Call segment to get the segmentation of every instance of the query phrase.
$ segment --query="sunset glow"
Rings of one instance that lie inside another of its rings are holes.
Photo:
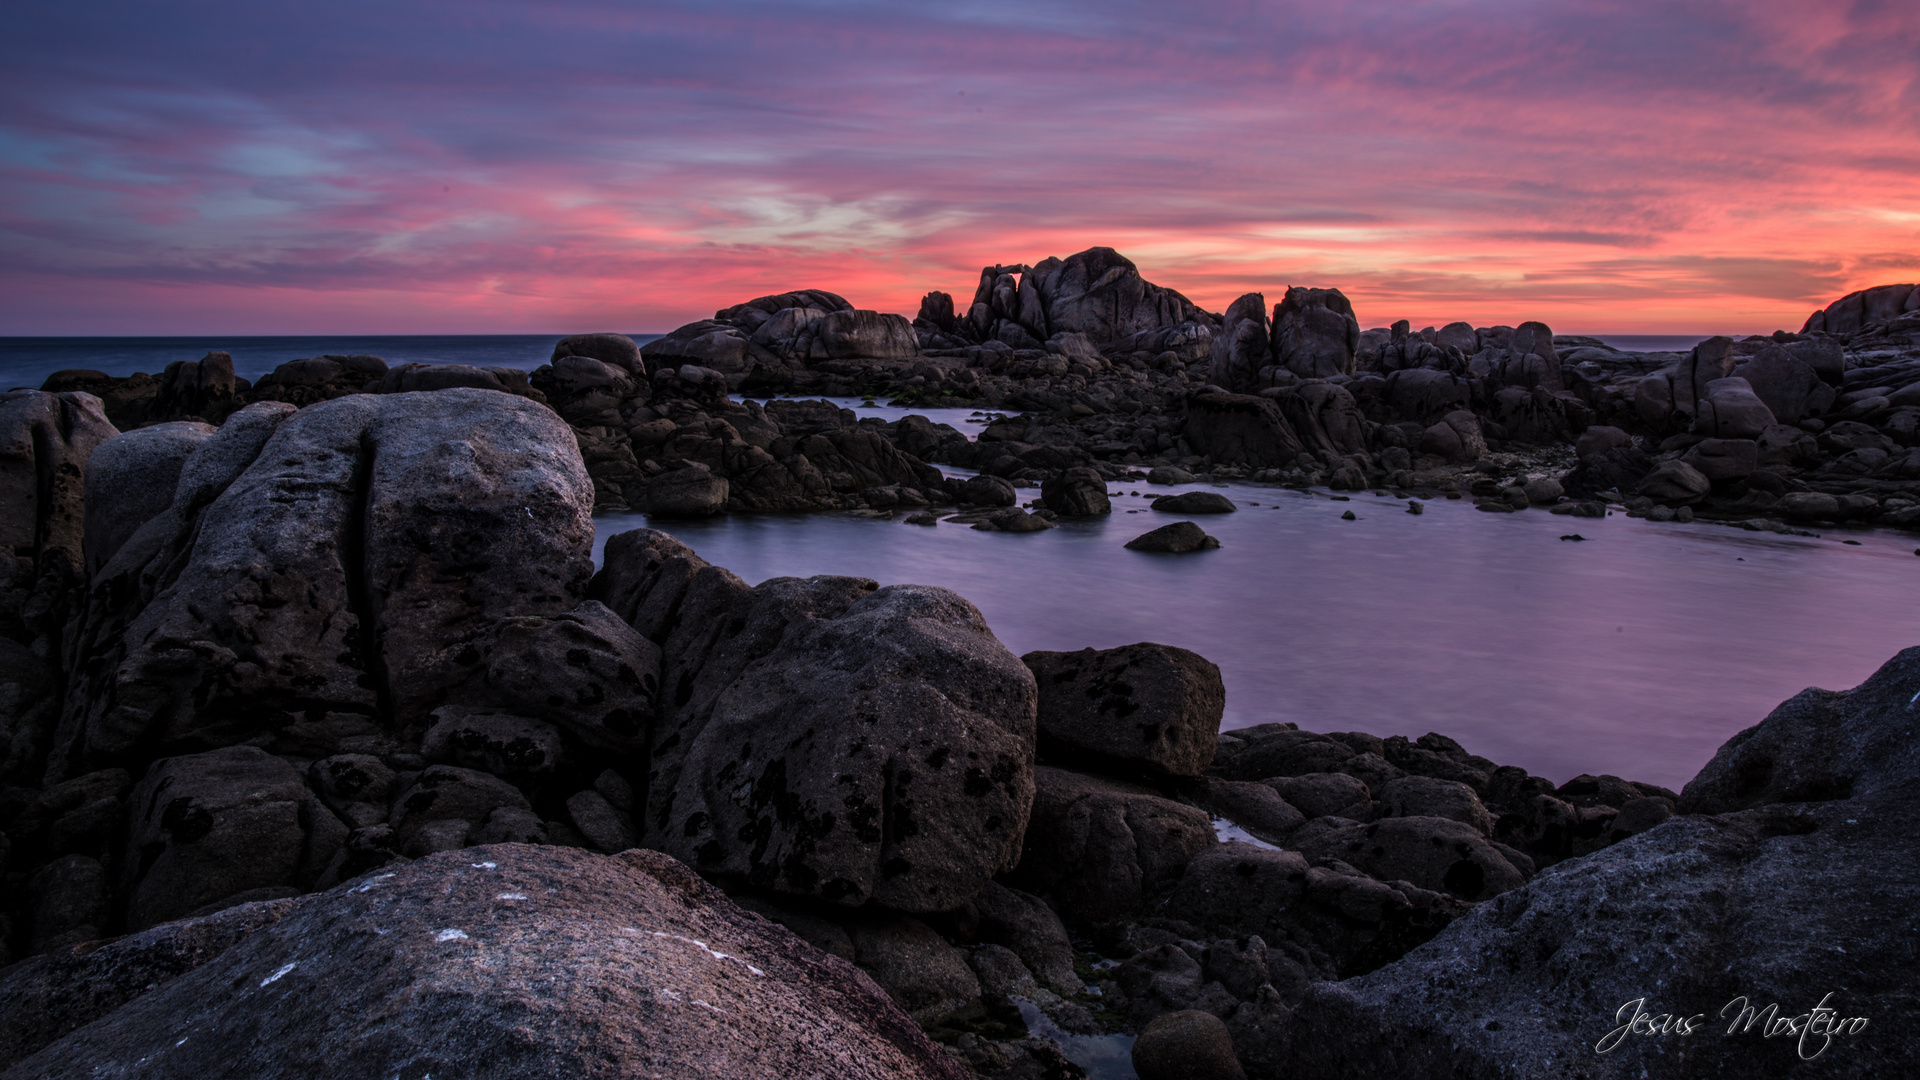
[[[0,334],[659,332],[752,296],[797,287],[831,288],[862,306],[912,314],[929,288],[969,294],[981,264],[1032,261],[1104,243],[1215,312],[1245,291],[1309,284],[1345,289],[1365,324],[1546,321],[1562,332],[1748,332],[1798,327],[1808,311],[1855,287],[1920,277],[1920,13],[1913,3],[1442,0],[1374,3],[1049,4],[1045,3],[524,4],[390,0],[377,4],[32,5],[9,19],[0,126]]]

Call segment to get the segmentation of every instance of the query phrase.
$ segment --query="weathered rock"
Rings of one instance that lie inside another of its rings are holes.
[[[1911,717],[1920,710],[1920,648],[1910,648],[1896,655],[1861,685],[1846,693],[1809,688],[1776,708],[1763,722],[1732,737],[1681,793],[1678,810],[1691,814],[1717,814],[1767,804],[1842,799],[1912,782],[1920,776],[1920,744],[1911,739]]]
[[[586,600],[572,610],[555,614],[508,617],[496,622],[484,638],[470,646],[475,674],[466,682],[444,693],[452,701],[474,707],[509,709],[559,725],[592,746],[619,751],[637,751],[646,745],[648,730],[657,714],[661,650],[598,601]]]
[[[565,756],[559,732],[550,724],[525,717],[458,706],[445,706],[435,711],[421,745],[421,753],[431,761],[480,770],[506,778],[527,781],[551,775]]]
[[[1227,1025],[1213,1014],[1198,1010],[1184,1010],[1162,1014],[1149,1024],[1134,1043],[1131,1053],[1135,1070],[1141,1080],[1245,1080],[1246,1075],[1235,1053]]]
[[[394,802],[390,817],[396,844],[404,850],[413,844],[423,831],[441,825],[434,835],[441,840],[454,839],[430,850],[447,850],[464,846],[468,836],[498,808],[531,809],[524,795],[514,786],[490,774],[456,766],[434,765],[423,771],[413,785]]]
[[[1729,439],[1753,439],[1778,422],[1774,415],[1743,378],[1729,377],[1714,380],[1706,385],[1704,393],[1697,403],[1698,412],[1694,428],[1697,433]]]
[[[1039,987],[1036,979],[1017,954],[1003,946],[987,944],[976,947],[967,954],[966,961],[978,978],[978,984],[983,994],[1005,998],[1016,996],[1032,998]]]
[[[203,753],[165,759],[154,764],[130,797],[129,857],[120,868],[120,892],[126,899],[126,924],[135,931],[177,918],[237,894],[270,886],[301,890],[315,882],[346,838],[348,828],[305,787],[298,770],[253,746],[235,746]]]
[[[1212,761],[1224,705],[1224,687],[1217,666],[1189,650],[1151,643],[1141,643],[1112,649],[1030,653],[1020,658],[1033,673],[1039,692],[1038,721],[1039,749],[1043,759],[1058,765],[1126,774],[1197,777]]]
[[[1098,516],[1111,513],[1111,505],[1106,490],[1106,483],[1095,469],[1075,466],[1047,479],[1042,483],[1042,498],[1048,508],[1063,516],[1072,517]]]
[[[1356,753],[1354,748],[1329,736],[1296,730],[1292,726],[1270,727],[1264,726],[1238,730],[1232,733],[1246,744],[1221,763],[1215,772],[1229,779],[1248,781],[1264,780],[1271,777],[1294,777],[1312,773],[1333,772]]]
[[[920,921],[903,915],[855,918],[847,927],[858,965],[909,1015],[924,1026],[978,999],[981,985],[961,953]]]
[[[716,475],[703,463],[694,463],[683,468],[663,473],[646,481],[641,501],[644,512],[662,517],[679,518],[712,516],[725,511],[730,493],[729,479]]]
[[[293,908],[292,899],[241,904],[209,916],[168,923],[97,946],[68,947],[39,955],[6,972],[0,980],[0,1070],[165,983],[212,960],[238,940],[279,920]]]
[[[1261,388],[1260,371],[1274,364],[1272,345],[1264,296],[1259,293],[1249,293],[1239,298],[1226,310],[1220,330],[1213,336],[1210,375],[1215,383],[1235,393],[1251,393]]]
[[[1205,316],[1181,293],[1144,281],[1134,264],[1111,248],[1095,247],[1063,259],[1049,258],[1033,266],[1027,274],[1044,308],[1048,332],[1082,332],[1098,345],[1116,341],[1131,335],[1176,325]]]
[[[169,364],[158,378],[158,392],[150,412],[151,418],[165,420],[192,419],[219,423],[240,404],[236,398],[237,385],[231,356],[223,351],[211,351],[197,361],[176,361]]]
[[[190,421],[177,421],[150,426],[103,441],[86,461],[84,543],[87,573],[96,573],[143,524],[170,507],[182,466],[195,448],[216,430],[210,424]]]
[[[1350,302],[1338,289],[1289,287],[1282,301],[1275,307],[1272,322],[1273,353],[1277,363],[1304,379],[1353,374],[1356,352],[1359,342],[1359,327]]]
[[[1036,978],[1050,989],[1063,994],[1078,993],[1083,986],[1075,971],[1072,945],[1060,917],[1039,898],[996,882],[989,882],[972,901],[981,940],[1003,946],[1013,951]]]
[[[1031,673],[995,639],[974,607],[947,590],[905,585],[880,589],[864,578],[775,579],[751,590],[716,578],[708,600],[689,594],[668,644],[664,681],[675,705],[656,727],[646,843],[685,857],[704,872],[739,878],[759,887],[852,906],[874,899],[905,912],[949,911],[1017,861],[1030,795],[1035,692]]]
[[[1221,545],[1216,538],[1208,535],[1194,522],[1184,521],[1160,527],[1143,534],[1129,541],[1124,547],[1132,550],[1150,553],[1169,553],[1176,554],[1217,548]]]
[[[1902,847],[1919,811],[1910,781],[1847,801],[1762,807],[1719,817],[1683,817],[1585,857],[1551,867],[1526,888],[1495,898],[1392,966],[1344,983],[1313,985],[1293,1013],[1281,1075],[1386,1075],[1418,1079],[1567,1075],[1572,1063],[1593,1062],[1608,1075],[1654,1074],[1733,1078],[1808,1067],[1807,1057],[1827,1075],[1869,1077],[1912,1071],[1913,1046],[1897,1033],[1920,1019],[1920,1005],[1912,991],[1913,942],[1883,914],[1920,900],[1920,870]],[[1841,1017],[1868,1019],[1832,1035],[1763,1037],[1770,1025],[1806,1015],[1822,1003]],[[1684,1037],[1671,1024],[1676,1020],[1698,1025]],[[1894,711],[1879,721],[1906,724]]]
[[[29,952],[36,953],[105,937],[112,917],[112,893],[107,870],[96,857],[69,853],[40,867],[25,879],[26,909],[31,914],[31,935],[27,942]]]
[[[650,369],[677,368],[690,364],[715,370],[725,375],[746,372],[749,358],[749,333],[735,326],[715,320],[704,320],[679,327],[666,336],[641,347],[641,354]]]
[[[1523,885],[1523,874],[1489,845],[1485,835],[1474,826],[1438,817],[1398,817],[1326,831],[1299,846],[1308,858],[1337,858],[1381,880],[1406,880],[1423,889],[1448,893],[1465,900],[1483,900]]]
[[[1385,816],[1445,818],[1467,824],[1484,836],[1492,836],[1494,819],[1473,789],[1463,783],[1420,776],[1408,776],[1388,782],[1382,788],[1379,796]]]
[[[1230,513],[1237,510],[1236,505],[1228,498],[1215,492],[1195,491],[1155,498],[1150,508],[1157,512],[1184,514]]]
[[[1672,506],[1690,505],[1699,502],[1709,494],[1712,485],[1709,479],[1685,461],[1676,459],[1660,463],[1639,484],[1638,493],[1663,505]]]
[[[59,681],[53,669],[27,646],[6,637],[0,637],[0,784],[30,786],[40,781],[45,752],[59,717],[60,695]]]
[[[1189,398],[1184,435],[1197,451],[1220,461],[1235,462],[1251,468],[1282,467],[1291,463],[1307,446],[1274,400],[1268,397],[1208,392]]]
[[[583,357],[616,367],[630,374],[645,377],[646,370],[639,348],[630,336],[614,333],[575,334],[564,338],[555,345],[550,362],[556,364],[565,357]]]
[[[1466,410],[1457,410],[1446,414],[1423,433],[1419,449],[1422,453],[1440,457],[1452,463],[1465,463],[1478,460],[1486,455],[1487,449],[1478,418],[1475,414]]]
[[[1835,392],[1812,366],[1779,345],[1769,345],[1735,369],[1735,374],[1747,381],[1754,394],[1780,423],[1793,424],[1808,417],[1821,415],[1831,407],[1836,396]]]
[[[151,527],[175,530],[177,548],[157,542],[142,593],[155,599],[131,617],[109,612],[90,630],[57,750],[72,771],[114,763],[140,746],[163,752],[239,743],[317,715],[374,718],[388,692],[399,724],[422,723],[448,690],[472,678],[477,644],[502,617],[563,613],[576,605],[590,575],[591,489],[569,430],[549,409],[512,395],[457,388],[428,394],[355,395],[308,407],[280,422],[263,412],[244,439],[208,438],[184,468],[174,507]],[[272,431],[255,460],[220,490],[214,483],[230,476],[261,427]],[[141,546],[144,529],[122,551]]]
[[[1371,816],[1371,795],[1367,784],[1355,776],[1341,772],[1315,772],[1294,776],[1272,777],[1259,782],[1273,789],[1290,804],[1310,818],[1331,816],[1353,819]]]
[[[1035,795],[1023,856],[1012,881],[1043,896],[1052,896],[1057,907],[1095,922],[1112,922],[1138,914],[1149,898],[1173,887],[1188,859],[1216,842],[1205,812],[1165,799],[1144,788],[1043,766],[1035,769]]]
[[[566,803],[569,818],[573,824],[595,849],[609,854],[623,851],[635,845],[630,813],[616,809],[598,790],[583,790],[569,797]]]
[[[1841,516],[1839,500],[1835,496],[1823,492],[1804,491],[1787,493],[1780,498],[1773,508],[1791,521],[1835,520]]]
[[[1745,478],[1752,475],[1759,466],[1759,443],[1751,439],[1705,439],[1688,450],[1681,460],[1711,482],[1718,482]]]
[[[100,1061],[140,1061],[147,1077],[406,1075],[657,1075],[741,1078],[814,1076],[959,1079],[963,1074],[859,971],[735,906],[684,867],[656,853],[636,851],[609,858],[565,849],[504,845],[430,857],[299,905],[277,923],[242,938],[209,963],[160,986],[18,1064],[13,1076],[91,1076]],[[528,982],[527,972],[550,972],[547,982]]]
[[[908,320],[903,316],[866,310],[843,310],[829,313],[822,321],[818,333],[823,351],[829,359],[884,358],[912,357],[919,354],[918,340]]]
[[[1603,455],[1611,450],[1632,445],[1632,437],[1625,431],[1617,427],[1602,425],[1593,425],[1584,430],[1575,441],[1576,456],[1583,461],[1589,458]]]
[[[378,758],[367,754],[341,754],[314,762],[308,771],[309,784],[338,816],[352,828],[357,829],[383,824],[388,820],[392,800],[400,793],[398,775]]]
[[[52,394],[29,390],[0,393],[0,511],[0,549],[9,549],[15,557],[35,558],[37,571],[78,572],[83,565],[84,469],[94,449],[118,434],[104,413],[100,400],[87,392]]]
[[[1274,787],[1266,784],[1205,778],[1190,797],[1210,813],[1238,825],[1254,836],[1271,843],[1278,843],[1306,820],[1305,814],[1287,802]]]

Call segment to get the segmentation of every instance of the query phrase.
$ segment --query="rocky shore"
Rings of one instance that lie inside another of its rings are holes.
[[[175,420],[119,431],[103,398],[78,390],[0,395],[0,488],[12,557],[0,617],[0,1076],[578,1075],[1064,1078],[1083,1075],[1059,1039],[1131,1033],[1140,1076],[1752,1076],[1794,1066],[1820,1046],[1718,1015],[1736,997],[1801,1023],[1819,1001],[1862,1023],[1834,1037],[1815,1064],[1824,1076],[1896,1076],[1913,1068],[1916,867],[1903,846],[1915,819],[1920,649],[1904,651],[1853,692],[1808,690],[1730,741],[1682,792],[1603,775],[1556,784],[1432,734],[1414,740],[1268,724],[1221,733],[1225,686],[1204,656],[1160,644],[1011,654],[967,600],[945,589],[834,576],[747,583],[660,530],[615,535],[595,572],[591,511],[609,497],[554,373],[618,366],[570,352],[526,383],[421,389],[419,369],[376,395],[346,385],[373,366],[328,360],[321,392],[245,402],[236,382],[215,421]],[[814,403],[729,403],[730,378],[628,358],[608,412],[640,394],[671,444],[767,459],[728,476],[683,455],[636,491],[717,485],[731,506],[735,476],[819,474],[835,500],[890,487],[991,505],[1014,490],[998,457],[984,477],[949,482],[886,432]],[[1243,447],[1305,425],[1377,437],[1345,383],[1303,380],[1256,395],[1204,390],[1182,400],[1231,419]],[[1039,480],[1046,504],[1098,513],[1104,473],[1073,458]],[[1334,295],[1283,303],[1287,342],[1337,321]],[[893,485],[828,480],[823,461],[902,469]],[[219,399],[218,360],[164,383]],[[1192,318],[1164,289],[1140,293],[1140,310]],[[894,341],[897,324],[854,318],[831,325]],[[619,339],[587,338],[562,347],[618,353]],[[1080,289],[1066,268],[1029,275]]]
[[[40,389],[94,393],[118,428],[173,421],[219,422],[242,405],[269,400],[300,406],[345,396],[471,386],[545,403],[567,421],[593,481],[595,505],[679,517],[755,511],[855,510],[913,511],[973,502],[963,481],[943,476],[938,465],[970,469],[1025,488],[1089,469],[1093,483],[1178,477],[1469,499],[1490,513],[1535,508],[1592,516],[1616,511],[1657,520],[1707,520],[1773,530],[1875,525],[1920,530],[1920,286],[1898,283],[1851,294],[1814,313],[1799,332],[1704,341],[1687,353],[1623,352],[1593,338],[1556,335],[1545,325],[1362,328],[1338,289],[1290,288],[1272,309],[1254,292],[1217,315],[1150,281],[1113,249],[1093,248],[1064,259],[984,268],[970,304],[930,292],[915,319],[858,309],[830,291],[802,290],[749,300],[639,347],[618,334],[567,337],[538,370],[387,363],[374,356],[325,356],[285,363],[254,385],[236,377],[226,353],[172,365],[157,376],[60,371]],[[916,416],[888,423],[805,398],[871,396],[900,404],[978,409],[986,422],[976,438]],[[1053,514],[1099,513],[1097,506],[1041,498],[1034,505]]]

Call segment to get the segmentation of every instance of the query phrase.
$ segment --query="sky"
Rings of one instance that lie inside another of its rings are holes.
[[[1762,332],[1798,328],[1809,311],[1854,288],[1920,278],[1920,5],[1908,0],[1409,0],[1299,3],[943,2],[630,3],[379,0],[130,3],[12,0],[0,46],[0,335],[662,332],[751,297],[801,287],[833,289],[860,306],[912,314],[930,288],[969,298],[980,268],[1109,245],[1214,312],[1256,289],[1274,303],[1289,284],[1340,287],[1364,324],[1543,321],[1570,333]]]

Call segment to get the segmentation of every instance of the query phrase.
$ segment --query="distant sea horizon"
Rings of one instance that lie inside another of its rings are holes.
[[[392,366],[412,362],[514,367],[529,371],[547,362],[562,334],[514,334],[506,335],[207,335],[179,336],[0,336],[0,390],[39,387],[51,373],[69,369],[88,369],[122,377],[139,372],[156,375],[172,362],[197,359],[213,350],[227,351],[233,358],[236,374],[254,381],[284,362],[325,354],[365,353],[379,356]],[[1684,351],[1713,334],[1589,334],[1619,349],[1641,352]],[[664,337],[659,333],[630,333],[641,344]]]

